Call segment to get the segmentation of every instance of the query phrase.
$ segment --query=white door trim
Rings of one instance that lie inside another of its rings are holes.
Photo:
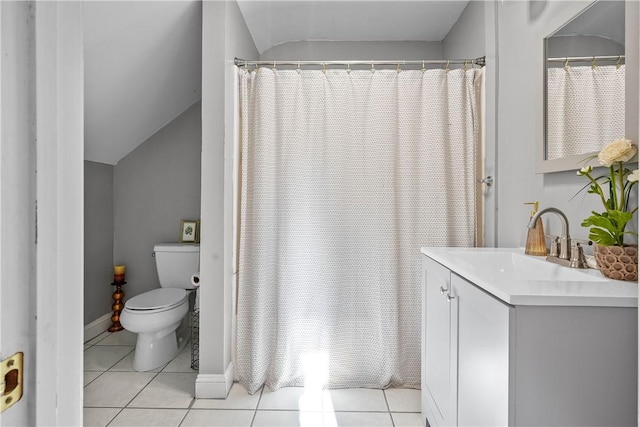
[[[35,10],[35,53],[37,161],[36,188],[37,224],[36,247],[36,315],[36,425],[82,425],[83,377],[83,278],[84,222],[83,212],[84,160],[83,109],[84,101],[82,15],[82,2],[38,2],[33,3]]]

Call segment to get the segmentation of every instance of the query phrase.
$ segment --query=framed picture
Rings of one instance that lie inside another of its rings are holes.
[[[200,221],[194,220],[181,220],[181,237],[180,242],[185,243],[195,243],[199,240],[198,231],[198,222]]]

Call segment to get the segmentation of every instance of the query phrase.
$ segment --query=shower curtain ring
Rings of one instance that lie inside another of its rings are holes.
[[[372,74],[375,73],[375,70],[373,62],[371,65],[371,72]]]
[[[445,68],[445,72],[447,72],[447,74],[450,70],[449,66],[450,62],[451,61],[447,60]]]
[[[594,56],[592,57],[591,68],[594,69],[596,68],[596,57]]]
[[[347,64],[347,71],[346,69],[347,74],[350,74],[351,72],[350,64],[348,62]]]
[[[397,66],[396,72],[399,74],[401,71],[400,63],[398,63]]]
[[[423,74],[426,70],[425,66],[425,62],[423,59],[422,64],[421,72],[422,70]]]
[[[322,70],[323,74],[326,74],[327,68],[326,70],[326,65],[324,62],[322,65]]]
[[[468,62],[465,58],[464,63],[463,71],[464,69],[465,73],[468,69],[467,64]]]
[[[621,55],[618,55],[618,58],[616,64],[616,69],[619,69],[621,65]]]
[[[568,57],[565,58],[564,69],[567,73],[569,69],[569,61]]]
[[[272,69],[273,71],[277,71],[276,63],[275,59],[273,63],[273,67]]]
[[[297,73],[300,74],[301,72],[301,64],[299,60],[298,62]]]

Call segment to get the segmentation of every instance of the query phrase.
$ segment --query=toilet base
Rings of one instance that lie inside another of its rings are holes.
[[[135,371],[142,372],[153,370],[166,364],[175,358],[180,351],[185,347],[189,338],[188,332],[188,328],[180,327],[178,329],[171,332],[160,338],[155,334],[138,334],[133,363],[133,368]]]

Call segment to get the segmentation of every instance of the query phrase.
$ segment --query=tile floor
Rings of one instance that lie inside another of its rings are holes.
[[[361,426],[365,427],[384,426],[421,426],[420,411],[420,394],[419,390],[401,389],[375,390],[371,389],[349,389],[327,390],[310,395],[304,388],[286,388],[273,392],[265,388],[250,396],[242,386],[234,384],[227,399],[194,399],[194,386],[197,373],[190,368],[191,360],[189,345],[170,363],[151,372],[133,372],[132,365],[136,335],[126,331],[115,333],[104,333],[84,344],[84,426],[263,426],[332,426]]]

